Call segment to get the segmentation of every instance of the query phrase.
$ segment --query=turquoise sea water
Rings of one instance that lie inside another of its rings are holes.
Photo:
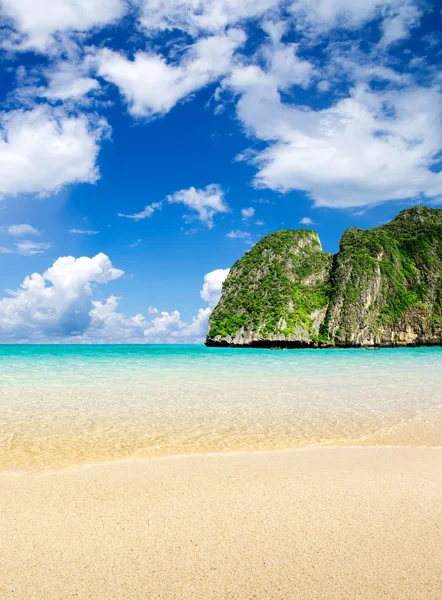
[[[271,351],[266,349],[207,348],[201,345],[0,345],[0,383],[5,385],[29,383],[48,384],[60,382],[87,384],[111,380],[118,382],[131,380],[134,376],[141,381],[166,377],[187,379],[190,374],[205,377],[223,378],[227,375],[233,377],[260,377],[264,374],[269,377],[304,375],[334,376],[340,373],[353,375],[370,371],[372,375],[415,375],[440,381],[442,374],[442,347],[382,349],[375,351],[368,351],[364,349],[340,349]]]
[[[189,452],[284,449],[320,445],[441,445],[442,417],[442,348],[416,348],[368,350],[310,350],[220,349],[194,345],[133,346],[51,345],[2,345],[0,349],[0,436],[1,466],[9,468],[45,468],[137,456],[151,456]]]

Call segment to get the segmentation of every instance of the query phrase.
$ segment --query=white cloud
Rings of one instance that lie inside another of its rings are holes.
[[[40,231],[28,224],[21,224],[17,225],[12,225],[7,228],[8,234],[13,236],[20,237],[28,235],[32,235],[39,236],[41,235]]]
[[[160,313],[157,311],[158,316],[151,320],[143,331],[144,337],[144,341],[148,343],[203,343],[208,329],[208,320],[211,312],[211,308],[200,308],[196,316],[192,318],[191,324],[187,324],[182,321],[180,312],[177,310],[170,312],[164,311]]]
[[[144,335],[150,341],[157,341],[162,340],[167,336],[174,336],[186,326],[181,320],[180,311],[176,310],[170,312],[163,311],[149,322],[148,326],[144,330]]]
[[[40,254],[51,247],[51,243],[37,242],[25,240],[15,243],[13,248],[3,247],[5,246],[0,246],[0,254],[16,254],[20,255],[31,256],[36,254]]]
[[[177,63],[170,63],[161,55],[141,51],[135,54],[134,60],[130,60],[120,53],[105,49],[98,51],[95,58],[98,65],[98,75],[117,85],[128,104],[129,110],[133,115],[151,118],[165,114],[177,103],[230,71],[234,51],[245,41],[245,35],[241,30],[231,29],[227,33],[198,40],[190,46]]]
[[[139,314],[134,317],[127,317],[121,313],[117,312],[119,298],[112,296],[103,302],[93,301],[93,308],[90,313],[91,319],[91,325],[89,329],[81,339],[88,342],[100,340],[110,342],[165,343],[202,343],[206,334],[210,309],[199,309],[197,316],[193,318],[190,324],[183,322],[179,310],[160,312],[156,309],[150,309],[149,314],[152,318],[148,320],[144,316]]]
[[[298,56],[299,45],[294,43],[282,43],[281,38],[285,29],[279,24],[266,23],[265,28],[268,34],[267,42],[261,46],[255,56],[250,59],[244,59],[242,64],[238,61],[232,68],[230,75],[222,83],[222,88],[229,88],[242,95],[238,103],[238,113],[248,132],[254,133],[254,129],[242,116],[241,112],[243,105],[247,103],[244,109],[249,113],[253,110],[258,113],[250,116],[259,120],[260,102],[278,104],[279,92],[288,92],[295,86],[308,87],[315,73],[315,69],[312,63]],[[243,98],[247,94],[252,98],[256,95],[256,102],[248,101],[249,97]],[[269,134],[270,138],[276,137],[272,130]],[[272,121],[272,128],[276,119],[275,117]]]
[[[19,339],[35,339],[48,337],[65,336],[83,332],[89,327],[91,320],[90,312],[93,307],[91,297],[94,283],[106,283],[122,276],[124,272],[115,268],[106,255],[100,253],[92,258],[82,257],[76,259],[70,256],[57,259],[52,266],[42,274],[35,273],[25,279],[19,289],[10,293],[12,297],[5,297],[0,302],[0,336]]]
[[[200,308],[189,324],[183,321],[179,310],[161,311],[153,307],[148,307],[146,316],[140,314],[128,316],[118,311],[119,298],[113,295],[104,300],[93,300],[93,294],[96,284],[102,284],[118,279],[123,275],[123,271],[116,269],[106,255],[101,253],[91,258],[60,257],[44,274],[35,273],[25,279],[18,290],[8,292],[9,296],[0,300],[0,341],[51,341],[92,343],[96,342],[159,343],[202,343],[206,335],[209,317],[221,294],[222,284],[230,269],[217,269],[205,275],[200,295],[209,306]]]
[[[299,222],[300,224],[305,225],[312,225],[314,224],[313,220],[309,217],[303,217]]]
[[[33,255],[42,253],[51,247],[51,243],[40,242],[36,242],[28,240],[23,240],[15,244],[16,249],[19,254],[28,255]]]
[[[91,321],[88,329],[83,336],[83,341],[105,341],[109,343],[114,342],[129,342],[136,341],[140,343],[144,342],[144,328],[146,325],[146,318],[142,315],[138,314],[133,317],[126,317],[124,314],[117,312],[119,298],[111,295],[106,301],[92,301],[93,308],[89,313]]]
[[[94,235],[99,234],[99,231],[92,230],[76,229],[71,229],[70,228],[69,233],[83,235]]]
[[[379,45],[386,47],[410,36],[410,30],[418,24],[422,15],[422,10],[411,0],[405,0],[395,6],[393,11],[387,15],[382,24],[383,34]]]
[[[78,64],[74,61],[66,61],[58,64],[55,69],[46,71],[43,73],[48,80],[48,86],[35,89],[31,88],[30,93],[34,92],[37,96],[46,98],[51,101],[56,101],[79,100],[86,96],[93,90],[97,90],[100,86],[97,80],[88,76],[88,68],[87,64]]]
[[[377,6],[382,3],[382,0],[360,0],[357,2],[350,0],[298,0],[292,3],[290,10],[295,15],[297,24],[300,29],[308,29],[310,27],[324,31],[334,28],[340,24],[344,27],[351,28],[355,28],[361,26],[364,21],[368,20],[374,16]]]
[[[92,77],[93,61],[89,55],[84,56],[84,52],[80,45],[73,45],[65,52],[66,58],[60,59],[56,57],[49,61],[49,66],[41,67],[31,66],[25,67],[22,63],[17,71],[17,88],[14,93],[15,97],[24,103],[35,104],[36,98],[40,104],[42,98],[50,104],[61,105],[69,109],[81,106],[85,109],[98,99],[103,99],[105,90],[100,84],[98,80]]]
[[[200,294],[201,298],[208,303],[210,309],[214,309],[220,298],[222,290],[222,285],[226,278],[230,270],[231,269],[217,269],[208,273],[204,277],[204,282]]]
[[[245,66],[240,64],[233,71],[230,81],[234,88],[251,87],[265,88],[269,94],[273,93],[277,90],[288,90],[294,85],[305,86],[309,84],[314,73],[314,67],[312,63],[298,56],[299,45],[292,43],[282,43],[280,39],[284,32],[282,27],[268,23],[265,28],[269,36],[267,42],[261,46],[255,58],[256,63],[261,62],[262,66],[252,63]]]
[[[317,87],[318,91],[325,93],[326,92],[330,91],[331,87],[331,85],[329,81],[325,80],[322,80],[318,82]]]
[[[224,200],[224,193],[220,186],[216,184],[211,184],[202,189],[197,189],[193,186],[187,189],[180,190],[166,197],[169,203],[182,203],[194,213],[185,216],[187,221],[191,221],[196,217],[210,229],[214,226],[213,218],[217,213],[226,213],[229,209]]]
[[[360,0],[356,2],[352,0],[295,0],[292,4],[290,9],[296,20],[296,25],[305,35],[323,33],[337,27],[344,29],[357,29],[369,21],[378,18],[387,21],[387,25],[398,39],[400,30],[403,38],[408,35],[407,28],[413,25],[419,19],[418,3],[411,0]]]
[[[148,30],[168,30],[179,29],[194,35],[205,33],[213,33],[224,30],[228,25],[235,25],[243,20],[262,17],[269,10],[277,11],[281,0],[166,0],[142,0],[141,24]]]
[[[384,61],[381,49],[407,36],[409,31],[419,20],[420,8],[411,0],[404,3],[397,0],[365,0],[355,3],[348,0],[298,0],[291,5],[299,32],[305,36],[299,43],[308,43],[308,36],[335,27],[357,28],[369,20],[379,16],[382,36],[381,42],[368,54],[338,44],[331,44],[323,65],[319,68],[298,57],[300,45],[283,43],[281,39],[288,23],[276,22],[263,24],[269,38],[255,55],[233,65],[231,75],[222,82],[223,89],[231,88],[238,96],[237,115],[249,135],[268,144],[262,151],[248,149],[237,157],[259,168],[253,184],[257,187],[265,187],[282,192],[301,190],[307,192],[318,206],[340,207],[359,206],[393,200],[412,198],[421,194],[430,199],[441,193],[442,175],[432,169],[442,146],[442,97],[437,87],[420,87],[414,83],[410,75],[397,72]],[[307,87],[316,81],[322,91],[341,85],[335,104],[322,110],[303,105],[297,101],[296,86]],[[354,79],[354,83],[344,96],[343,75]],[[372,88],[371,80],[387,82],[389,86]]]
[[[192,318],[191,324],[184,327],[181,333],[182,336],[185,340],[190,341],[203,342],[207,334],[208,330],[208,322],[210,315],[212,311],[211,308],[200,308],[196,316]]]
[[[99,84],[96,80],[89,77],[78,77],[70,79],[60,76],[57,73],[52,79],[48,88],[38,95],[43,96],[50,100],[58,100],[65,101],[69,99],[77,99],[85,96],[90,92],[99,88]]]
[[[179,310],[169,312],[151,308],[151,316],[156,315],[148,321],[142,314],[131,318],[115,311],[118,302],[112,297],[103,303],[94,301],[94,308],[91,312],[92,318],[92,323],[91,327],[82,339],[86,341],[93,341],[98,339],[102,341],[149,343],[157,344],[172,343],[203,343],[208,331],[208,322],[211,312],[211,308],[200,308],[189,324],[183,321]]]
[[[241,209],[242,220],[245,221],[246,221],[254,216],[255,212],[255,209],[252,207],[248,207],[250,208],[245,208]]]
[[[248,133],[269,144],[262,152],[244,153],[245,159],[259,168],[254,185],[279,191],[302,190],[309,194],[317,206],[341,207],[362,206],[386,201],[412,198],[423,194],[429,199],[442,193],[442,174],[433,171],[432,166],[442,146],[442,98],[439,89],[402,84],[398,89],[389,87],[382,90],[374,90],[366,83],[357,83],[349,92],[348,96],[340,99],[331,107],[320,110],[297,105],[283,100],[281,94],[283,82],[274,74],[271,60],[269,70],[253,65],[237,66],[228,82],[239,95],[237,113]]]
[[[207,333],[210,314],[218,302],[222,291],[222,284],[229,273],[229,269],[217,269],[208,273],[204,276],[204,280],[200,295],[203,300],[208,303],[208,307],[199,309],[197,315],[193,317],[190,325],[183,322],[179,311],[177,310],[170,312],[160,312],[156,309],[149,307],[149,315],[155,316],[144,330],[144,335],[147,341],[154,343],[202,343]]]
[[[422,193],[432,197],[439,189],[438,176],[427,169],[435,156],[434,149],[419,142],[426,132],[423,125],[418,137],[421,154],[413,149],[414,141],[387,125],[396,118],[373,108],[375,95],[382,105],[395,102],[388,96],[396,93],[390,89],[362,98],[357,85],[331,107],[321,111],[300,105],[295,94],[297,85],[306,89],[313,84],[321,91],[329,91],[348,75],[364,85],[374,77],[410,87],[410,74],[398,73],[378,59],[393,44],[406,38],[419,21],[425,8],[414,0],[292,0],[285,2],[278,0],[138,0],[135,4],[124,0],[70,0],[61,4],[58,0],[3,0],[3,13],[22,35],[17,47],[49,51],[53,44],[59,44],[57,60],[40,69],[39,74],[47,80],[46,86],[24,85],[16,93],[34,109],[12,111],[2,115],[3,137],[0,141],[0,194],[43,193],[54,192],[71,182],[94,182],[98,176],[96,164],[99,139],[107,128],[103,120],[73,113],[71,108],[91,101],[91,92],[105,93],[93,73],[118,86],[133,116],[152,118],[164,115],[179,103],[212,82],[220,82],[223,89],[233,90],[238,98],[238,116],[248,133],[268,143],[268,148],[247,157],[259,170],[254,184],[280,191],[299,189],[308,192],[318,205],[339,206],[337,187],[350,185],[341,204],[347,207],[349,194],[358,195],[358,205],[374,190],[372,202],[407,197],[407,193]],[[84,32],[116,22],[130,7],[148,35],[168,30],[186,32],[194,39],[186,46],[182,38],[164,46],[161,53],[149,42],[130,59],[119,50],[107,48],[86,48],[84,35],[72,36],[73,32]],[[340,43],[331,43],[326,54],[314,62],[302,58],[302,50],[311,43],[311,36],[321,35],[331,29],[356,29],[374,18],[378,22],[381,39],[370,56],[367,52],[358,64],[339,54]],[[266,41],[259,46],[254,55],[240,58],[237,52],[246,42],[245,24],[248,19],[255,19],[267,34]],[[366,142],[362,164],[353,177],[343,173],[346,161],[357,162],[343,146],[350,129],[357,133],[354,145]],[[395,173],[402,158],[405,166],[411,164],[414,184],[397,186],[403,174]],[[65,110],[32,104],[36,95],[52,103],[65,103]],[[312,181],[311,164],[324,169],[317,182]],[[297,43],[284,43],[284,35],[295,28]],[[137,220],[150,216],[148,206],[143,212],[123,216]],[[383,169],[387,171],[392,184],[381,183]],[[367,114],[366,124],[361,122],[364,110]],[[218,91],[213,98],[217,102],[222,97]],[[364,189],[364,180],[369,182],[367,195]],[[215,112],[224,106],[218,103]],[[330,174],[337,165],[336,175]]]
[[[85,115],[71,116],[62,111],[44,106],[39,106],[29,110],[14,110],[0,115],[0,195],[26,193],[44,194],[58,191],[64,186],[71,183],[85,182],[94,183],[99,176],[96,160],[99,150],[98,142],[107,126],[103,120],[88,121]]]
[[[155,202],[146,206],[142,211],[137,213],[131,214],[118,213],[118,216],[130,219],[137,221],[147,218],[151,217],[155,210],[160,210],[162,207],[162,202]]]
[[[226,234],[226,237],[233,239],[246,239],[250,238],[250,232],[241,230],[232,230]]]
[[[21,36],[17,43],[17,47],[21,49],[35,48],[40,51],[46,51],[54,42],[54,34],[62,32],[85,32],[95,27],[99,27],[114,22],[122,16],[126,7],[125,0],[2,0],[3,18],[12,19],[14,26]]]
[[[180,29],[194,36],[222,31],[228,26],[237,25],[249,19],[267,19],[277,23],[282,18],[282,11],[288,11],[293,15],[295,26],[305,35],[322,33],[335,28],[357,29],[369,21],[376,18],[387,21],[400,20],[403,24],[401,28],[397,22],[393,28],[403,31],[406,38],[406,27],[412,25],[419,19],[419,9],[422,10],[417,1],[410,0],[324,0],[200,0],[141,0],[141,24],[147,31]]]
[[[203,343],[208,329],[208,322],[211,312],[218,302],[221,295],[222,284],[228,274],[229,269],[217,269],[204,275],[204,282],[200,294],[202,299],[208,303],[208,307],[199,309],[197,315],[193,317],[191,323],[188,324],[182,320],[180,312],[176,310],[169,312],[165,311],[161,312],[155,308],[149,307],[148,314],[152,317],[150,321],[143,321],[143,332],[145,340],[150,343]]]

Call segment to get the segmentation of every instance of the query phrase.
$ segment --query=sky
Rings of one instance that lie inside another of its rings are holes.
[[[218,300],[229,267],[266,234],[279,229],[313,228],[319,233],[324,250],[336,253],[343,230],[351,226],[366,228],[378,226],[413,204],[442,205],[442,19],[440,3],[410,0],[0,0],[1,99],[0,122],[0,342],[137,343],[198,343],[204,340],[208,319]]]

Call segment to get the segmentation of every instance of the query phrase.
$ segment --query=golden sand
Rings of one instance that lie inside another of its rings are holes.
[[[0,474],[0,599],[5,600],[86,600],[228,600],[442,600],[442,449],[330,448],[276,453],[213,455],[137,460],[34,475]]]

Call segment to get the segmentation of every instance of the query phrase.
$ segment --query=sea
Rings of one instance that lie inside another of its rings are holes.
[[[370,351],[363,349],[303,349],[289,350],[210,348],[200,345],[1,345],[0,350],[0,470],[11,472],[36,472],[132,458],[204,453],[277,451],[332,446],[395,446],[434,447],[442,445],[442,348],[395,348]]]

